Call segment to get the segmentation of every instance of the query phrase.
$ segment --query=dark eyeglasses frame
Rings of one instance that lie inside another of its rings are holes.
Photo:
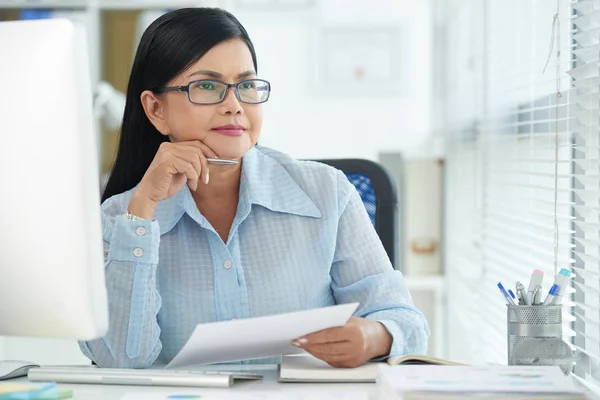
[[[194,80],[183,86],[178,86],[164,87],[159,89],[153,90],[155,93],[176,92],[186,92],[190,103],[202,105],[207,105],[218,104],[224,101],[227,94],[230,88],[234,88],[234,92],[236,97],[239,102],[247,104],[261,104],[267,101],[270,97],[271,85],[268,80],[254,78],[245,80],[232,84],[213,79],[206,79]],[[216,82],[224,85],[227,87],[223,92],[222,98],[218,101],[210,103],[200,103],[192,101],[190,93],[190,88],[192,84],[205,81]],[[267,97],[264,101],[256,102],[248,102],[241,99],[240,96],[238,86],[251,81],[258,81],[266,83],[268,88],[268,93]]]

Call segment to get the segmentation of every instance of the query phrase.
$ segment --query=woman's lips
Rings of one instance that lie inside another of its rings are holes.
[[[244,134],[246,129],[242,126],[238,125],[226,125],[211,129],[219,134],[226,136],[240,136]]]

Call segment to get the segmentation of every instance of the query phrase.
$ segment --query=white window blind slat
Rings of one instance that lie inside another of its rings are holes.
[[[579,355],[585,355],[586,360],[588,357],[600,362],[600,354],[596,352],[587,350],[584,348],[576,345],[573,347],[577,350],[576,351],[580,353]],[[596,345],[600,345],[600,341],[596,340],[590,339],[590,342],[592,342]],[[576,335],[582,333],[580,332],[576,330]],[[581,365],[581,362],[576,363]],[[596,346],[591,346],[594,347]]]
[[[596,86],[591,82],[598,81],[597,70],[600,64],[600,63],[596,62],[591,62],[572,69],[566,72],[570,75],[575,79],[579,81],[579,86]]]
[[[573,24],[583,31],[588,30],[595,29],[600,27],[600,11],[594,11],[590,13],[580,10],[577,17],[572,20]]]
[[[600,263],[600,258],[596,255],[591,255],[588,253],[578,251],[574,251],[573,253],[575,257],[576,257],[581,261],[586,264],[590,265],[596,263],[596,264]],[[583,269],[579,269],[582,271],[586,271],[585,272],[582,276],[586,273],[592,274],[596,274],[596,271],[592,270]],[[590,277],[593,275],[589,275]]]
[[[599,84],[600,82],[600,78],[595,77],[588,80],[581,80],[579,83],[577,93],[579,95],[590,95],[600,93],[600,88]]]
[[[597,106],[598,102],[600,102],[600,94],[596,93],[597,94],[590,94],[578,95],[575,97],[575,101],[578,106],[586,110],[595,111]]]
[[[600,227],[599,227],[597,222],[587,222],[587,220],[583,220],[579,219],[576,216],[576,218],[573,222],[576,228],[580,230],[580,235],[584,236],[582,237],[586,237],[591,233],[596,232],[596,236],[600,230]]]
[[[589,47],[600,43],[600,28],[590,30],[586,30],[578,32],[573,35],[573,39],[576,41],[578,46],[582,48]]]
[[[580,13],[589,14],[590,14],[596,11],[600,11],[600,5],[597,1],[591,0],[584,0],[574,3],[572,6],[572,8]]]
[[[579,313],[576,310],[574,313],[576,317],[577,318],[582,321],[587,325],[589,324],[590,328],[594,328],[590,330],[592,330],[596,332],[596,339],[600,339],[600,322],[597,320],[585,316],[585,314]],[[585,334],[585,332],[580,332],[576,330],[575,333]]]
[[[600,313],[600,304],[592,305],[589,304],[576,302],[575,304],[575,308],[574,312],[577,313],[582,314],[583,312],[588,313],[596,313],[596,314]]]
[[[599,290],[597,285],[593,284],[592,285],[588,285],[575,281],[575,286],[582,292],[591,297],[594,297],[599,298],[600,296],[600,290]]]
[[[591,240],[580,238],[575,237],[575,243],[579,245],[581,249],[582,248],[586,249],[592,249],[592,250],[598,246],[598,240],[600,235],[597,234],[595,240]],[[581,255],[586,253],[582,252],[574,251],[575,256]],[[598,276],[600,279],[600,274]]]
[[[576,55],[579,60],[586,62],[598,61],[600,57],[599,58],[600,50],[600,43],[595,45],[574,50],[574,54]]]
[[[573,174],[572,177],[579,183],[583,185],[587,184],[592,185],[600,181],[600,174],[595,174],[591,173],[588,175]],[[574,189],[574,192],[581,195],[593,195],[597,196],[600,192],[600,190],[596,190],[588,191],[590,190],[583,191],[578,189]]]
[[[584,158],[574,158],[573,162],[579,167],[587,171],[597,171],[600,167],[600,159]]]

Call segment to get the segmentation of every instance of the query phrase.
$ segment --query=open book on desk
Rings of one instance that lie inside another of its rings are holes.
[[[332,367],[325,362],[311,356],[305,355],[288,355],[282,357],[279,367],[279,382],[330,382],[363,383],[374,383],[377,377],[380,364],[393,366],[394,365],[412,365],[416,364],[425,365],[464,365],[450,361],[423,355],[414,355],[389,357],[385,362],[370,362],[355,368],[336,368]]]

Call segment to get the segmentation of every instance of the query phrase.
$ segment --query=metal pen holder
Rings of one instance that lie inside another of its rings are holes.
[[[507,331],[508,365],[515,365],[513,358],[513,353],[515,346],[525,339],[536,338],[555,338],[562,339],[562,305],[530,306],[509,304],[507,307]]]

